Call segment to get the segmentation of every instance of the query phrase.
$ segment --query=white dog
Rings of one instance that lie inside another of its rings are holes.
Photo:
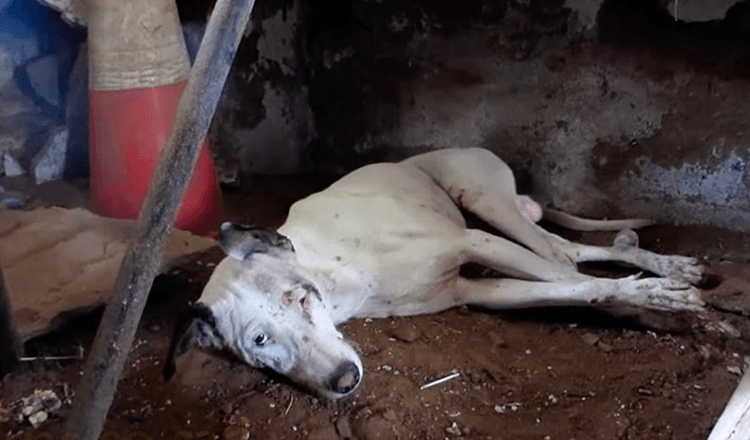
[[[486,149],[454,149],[431,152],[401,162],[370,165],[351,173],[324,190],[294,204],[284,225],[277,231],[225,223],[221,229],[220,244],[228,256],[216,267],[198,302],[187,309],[178,322],[165,368],[165,379],[175,372],[175,359],[192,344],[207,349],[228,349],[252,366],[269,368],[324,396],[338,398],[353,392],[363,375],[361,359],[335,327],[351,318],[375,318],[432,313],[462,305],[475,305],[495,309],[506,309],[542,306],[589,306],[610,310],[622,307],[672,312],[703,310],[698,289],[691,286],[701,279],[703,268],[692,258],[659,255],[637,248],[632,230],[620,234],[612,247],[596,247],[573,243],[543,230],[531,220],[538,220],[542,211],[532,200],[516,194],[514,178],[508,166]],[[618,279],[596,278],[577,272],[576,262],[614,260],[643,268],[660,277],[640,279],[634,276]],[[508,278],[467,279],[459,275],[459,267],[468,262],[478,263],[505,274]],[[471,211],[510,239],[503,238],[477,229],[468,229],[459,208]],[[639,226],[643,221],[619,221],[614,226]],[[613,226],[602,221],[593,225]]]

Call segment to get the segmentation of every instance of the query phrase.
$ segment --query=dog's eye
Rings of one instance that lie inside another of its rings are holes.
[[[264,346],[268,339],[268,337],[264,334],[259,334],[254,338],[254,342],[256,346],[260,347]]]

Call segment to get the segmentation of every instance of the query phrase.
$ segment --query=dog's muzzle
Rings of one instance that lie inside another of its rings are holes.
[[[330,391],[339,394],[346,394],[354,390],[359,383],[361,377],[359,369],[355,363],[348,361],[340,364],[328,379],[326,385]]]

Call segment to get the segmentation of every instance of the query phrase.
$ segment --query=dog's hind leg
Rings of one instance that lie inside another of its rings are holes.
[[[561,264],[541,257],[535,253],[513,242],[477,229],[468,229],[464,231],[463,248],[464,260],[481,264],[509,276],[530,280],[547,281],[588,279],[589,277],[580,273],[574,268],[566,264]]]
[[[571,242],[554,234],[544,231],[549,238],[557,243],[557,247],[576,262],[608,261],[625,263],[651,272],[660,276],[673,278],[695,284],[701,281],[704,271],[704,267],[698,263],[696,258],[671,255],[661,255],[639,248],[637,234],[631,230],[624,230],[619,233],[612,246],[604,247],[587,245]]]
[[[564,306],[583,306],[592,307],[615,313],[620,308],[631,311],[641,309],[671,312],[694,312],[704,310],[698,289],[684,282],[666,278],[652,278],[638,279],[631,277],[617,279],[595,278],[547,282],[527,281],[507,278],[501,279],[484,278],[480,279],[469,279],[459,276],[456,282],[456,297],[458,304],[479,306],[492,309],[517,309],[537,307]]]
[[[451,198],[459,206],[477,215],[505,235],[527,247],[545,259],[574,268],[575,264],[567,255],[556,248],[555,244],[543,233],[543,229],[525,217],[518,207],[514,177],[509,167],[490,151],[478,148],[440,150],[413,157],[403,161],[420,169],[433,179]]]

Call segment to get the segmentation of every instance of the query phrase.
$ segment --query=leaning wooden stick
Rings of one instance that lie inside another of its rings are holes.
[[[254,0],[217,0],[185,91],[180,101],[172,131],[165,144],[134,232],[132,245],[125,255],[113,288],[113,293],[106,308],[90,354],[85,364],[83,377],[76,391],[74,404],[67,426],[68,432],[81,440],[96,440],[101,433],[107,413],[112,402],[119,378],[133,340],[150,289],[157,272],[181,200],[190,178],[199,153],[201,143],[206,135],[228,73],[254,4]]]

